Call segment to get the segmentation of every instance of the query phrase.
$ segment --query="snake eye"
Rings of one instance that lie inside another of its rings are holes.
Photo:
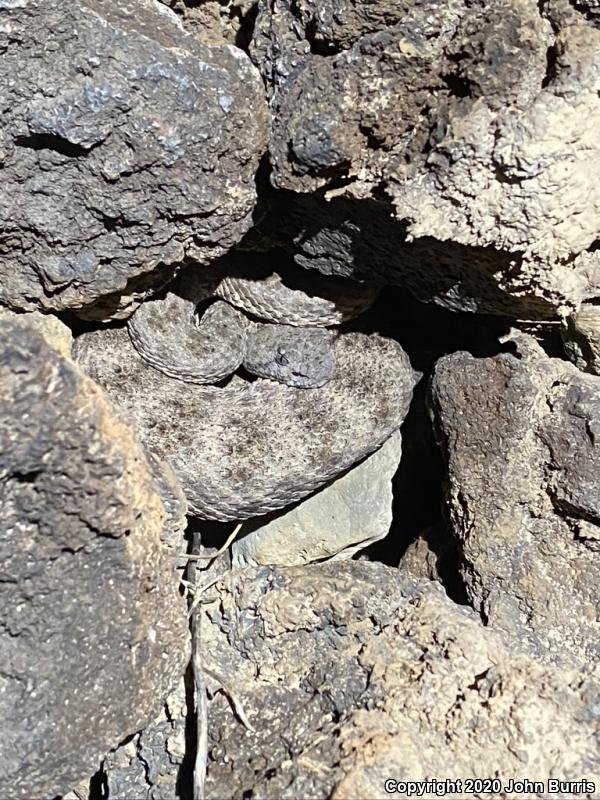
[[[289,361],[283,350],[278,350],[277,355],[276,353],[275,359],[276,363],[281,366],[287,366],[289,363]]]

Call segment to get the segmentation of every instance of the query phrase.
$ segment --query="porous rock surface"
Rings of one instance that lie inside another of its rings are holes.
[[[150,797],[159,800],[172,800],[184,795],[180,788],[185,784],[184,763],[191,760],[190,742],[186,740],[188,709],[185,683],[182,676],[166,699],[160,711],[145,728],[108,755],[102,766],[109,800],[146,800]],[[190,770],[188,766],[187,777],[189,781]]]
[[[399,579],[397,570],[380,564],[350,561],[304,568],[261,568],[232,575],[206,593],[202,614],[206,667],[220,675],[243,709],[253,731],[244,730],[223,693],[216,694],[209,704],[209,762],[206,798],[254,796],[268,798],[326,797],[345,798],[386,798],[385,780],[461,779],[486,776],[580,779],[597,779],[600,772],[598,751],[597,678],[579,669],[566,669],[540,663],[511,639],[482,626],[473,610],[450,603],[439,584]],[[464,791],[447,793],[450,798],[464,798]]]
[[[246,566],[273,565],[294,566],[331,558],[338,560],[350,559],[357,551],[388,535],[392,521],[392,480],[399,464],[402,450],[400,432],[396,431],[377,451],[330,484],[291,508],[272,518],[253,520],[244,524],[231,549],[233,568],[242,568]]]
[[[57,0],[33,0],[3,4],[0,46],[7,81],[1,82],[0,99],[4,110],[0,144],[0,226],[4,229],[0,246],[0,301],[17,309],[83,307],[106,295],[129,293],[128,283],[160,266],[192,256],[204,264],[229,249],[248,230],[255,201],[254,173],[267,142],[267,112],[261,80],[245,53],[229,44],[211,47],[186,34],[174,13],[152,0],[81,0],[66,4]]]
[[[480,360],[462,351],[439,360],[432,379],[431,402],[438,438],[448,465],[446,500],[452,530],[459,543],[460,567],[469,600],[494,629],[517,633],[540,658],[576,663],[598,662],[600,635],[598,585],[600,574],[600,378],[582,373],[566,361],[548,358],[532,338],[521,336],[517,341],[518,351]]]
[[[561,315],[600,290],[600,258],[595,244],[600,235],[600,153],[595,132],[600,124],[600,28],[580,4],[538,2],[534,0],[501,0],[496,3],[450,0],[364,3],[267,0],[260,3],[251,52],[268,85],[273,122],[271,149],[274,185],[297,192],[329,191],[329,196],[376,201],[383,219],[391,213],[405,226],[404,241],[432,239],[461,245],[470,256],[471,271],[488,273],[488,262],[496,263],[488,276],[507,300],[522,296],[530,301],[530,314],[538,315],[545,304]],[[320,259],[330,266],[338,262],[337,239],[345,233],[333,224],[339,233],[319,236]],[[402,283],[406,271],[418,283],[413,267],[396,258],[387,268]],[[478,300],[483,310],[504,313],[484,296]],[[353,270],[352,260],[346,257],[344,267]]]
[[[267,251],[274,247],[286,249],[300,267],[330,275],[369,281],[381,285],[390,284],[408,288],[417,299],[451,310],[503,315],[526,319],[553,319],[556,315],[556,304],[550,297],[508,290],[499,284],[498,277],[514,273],[517,262],[513,255],[489,246],[474,246],[428,236],[409,241],[406,221],[395,219],[389,204],[381,199],[358,199],[336,195],[327,200],[318,193],[302,194],[281,190],[268,197],[270,210],[245,241],[245,246]],[[590,293],[595,294],[598,290],[592,287],[594,271],[590,271]]]
[[[256,14],[256,0],[189,0],[159,0],[180,16],[183,24],[186,29],[203,41],[213,43],[220,43],[227,42],[245,48],[248,44]]]
[[[0,321],[13,322],[32,330],[44,338],[46,342],[66,358],[70,358],[73,337],[70,329],[56,317],[51,314],[43,314],[36,311],[25,313],[17,313],[6,307],[0,305]]]
[[[174,554],[162,542],[183,526],[182,494],[163,464],[146,458],[131,428],[116,414],[101,390],[26,325],[1,321],[0,328],[0,547],[2,554],[0,658],[0,710],[4,724],[0,753],[0,795],[4,798],[54,797],[71,789],[81,778],[94,772],[107,751],[144,724],[160,704],[183,665],[186,632],[185,611],[178,593]]]

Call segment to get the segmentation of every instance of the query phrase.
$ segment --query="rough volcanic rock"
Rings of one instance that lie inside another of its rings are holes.
[[[275,247],[288,250],[298,265],[327,274],[407,287],[421,302],[432,302],[449,310],[485,313],[528,319],[556,318],[557,308],[551,297],[541,296],[499,285],[498,278],[516,273],[521,259],[493,247],[472,246],[425,236],[411,240],[407,232],[407,224],[394,218],[390,204],[380,199],[360,199],[338,196],[326,199],[318,193],[307,194],[279,191],[268,197],[269,208],[260,224],[245,240],[245,246],[265,251]],[[582,283],[582,290],[592,295],[598,292],[591,267]]]
[[[140,727],[156,710],[182,667],[182,644],[186,636],[185,608],[178,593],[173,553],[160,542],[183,524],[180,490],[157,461],[149,463],[132,431],[114,411],[99,388],[25,325],[0,322],[0,549],[2,553],[0,660],[0,710],[4,725],[0,753],[0,797],[9,798],[52,797],[65,792],[96,769],[105,752]]]
[[[103,764],[103,772],[105,777],[109,800],[146,800],[150,797],[158,799],[171,800],[185,796],[185,792],[181,791],[186,763],[188,764],[188,781],[191,774],[189,767],[192,757],[190,741],[186,742],[186,729],[188,712],[185,681],[182,677],[166,699],[163,707],[155,718],[140,732],[107,756]]]
[[[518,352],[481,360],[463,352],[439,360],[432,381],[432,405],[439,441],[448,463],[447,499],[452,530],[459,543],[461,571],[470,600],[493,628],[517,633],[539,656],[552,661],[597,662],[600,654],[600,608],[597,588],[600,577],[600,378],[582,373],[566,361],[548,358],[531,338],[522,336],[517,340]]]
[[[456,542],[452,535],[441,522],[421,531],[405,550],[399,561],[398,567],[402,573],[407,575],[414,579],[424,579],[438,581],[444,585],[447,591],[452,590],[456,591],[456,584],[457,549]]]
[[[449,114],[444,132],[428,157],[428,171],[410,179],[397,181],[391,190],[398,213],[410,220],[409,231],[414,236],[429,235],[473,245],[491,245],[523,256],[519,270],[501,277],[500,284],[550,297],[563,312],[569,302],[576,303],[594,286],[597,291],[599,262],[597,251],[591,255],[584,252],[593,246],[600,235],[600,150],[596,133],[600,120],[600,31],[583,23],[562,29],[551,44],[555,60],[550,75],[524,64],[522,69],[531,75],[537,72],[538,88],[504,110],[490,107],[487,95],[466,114]],[[587,272],[593,266],[595,273],[590,282]]]
[[[600,236],[600,151],[596,134],[600,121],[600,30],[589,17],[572,9],[572,15],[558,15],[535,0],[501,0],[493,5],[479,0],[449,0],[363,3],[266,0],[260,3],[251,52],[268,85],[273,121],[271,152],[274,185],[298,192],[325,190],[325,196],[377,200],[383,225],[391,213],[404,225],[403,250],[411,251],[410,242],[435,240],[438,252],[451,241],[448,257],[460,245],[470,257],[470,272],[480,272],[483,289],[489,280],[508,305],[515,296],[515,316],[525,304],[534,318],[546,304],[560,315],[600,292],[600,254],[594,244]],[[340,232],[320,235],[321,261],[337,262],[337,238],[348,233],[328,217],[325,204],[320,226]],[[431,272],[430,260],[417,269],[396,256],[386,269],[400,281],[419,282],[419,272]],[[481,310],[505,314],[483,294]],[[352,270],[353,258],[344,255],[344,268]]]
[[[379,564],[353,561],[302,568],[248,570],[228,578],[205,594],[202,625],[206,668],[219,675],[254,730],[245,731],[222,692],[209,702],[208,798],[236,797],[291,798],[303,797],[386,798],[385,781],[503,777],[547,779],[599,779],[597,681],[584,671],[541,664],[514,642],[483,626],[472,610],[452,604],[438,584],[399,579],[397,570]],[[447,791],[446,797],[464,799],[465,792]],[[527,797],[548,797],[534,790]],[[592,797],[590,789],[579,796]]]
[[[211,43],[218,43],[227,42],[243,48],[247,47],[251,37],[257,4],[256,0],[199,0],[158,0],[172,9],[180,16],[185,28],[203,41]]]
[[[453,37],[457,34],[468,4],[461,0],[408,1],[399,3],[381,0],[368,4],[352,4],[339,0],[323,4],[311,2],[291,3],[287,0],[260,3],[252,49],[253,57],[270,88],[274,135],[270,146],[276,186],[297,191],[310,191],[340,180],[357,179],[366,188],[362,196],[369,196],[372,186],[391,172],[391,166],[406,150],[409,161],[421,131],[427,129],[429,105],[436,105],[433,92],[449,90],[442,77]],[[544,44],[539,42],[540,58],[544,64]],[[537,46],[536,36],[530,36],[531,45]]]
[[[70,358],[73,338],[71,330],[56,317],[50,314],[43,314],[38,312],[20,313],[15,312],[0,305],[0,321],[14,322],[20,326],[24,326],[42,336],[46,342],[66,358]]]
[[[305,500],[271,519],[250,521],[244,524],[231,549],[233,567],[240,568],[247,566],[270,565],[294,566],[331,558],[342,560],[350,558],[358,551],[388,535],[392,521],[392,480],[400,462],[402,436],[397,430],[380,449],[333,482]]]
[[[228,250],[248,229],[255,200],[254,173],[266,144],[267,112],[260,79],[245,53],[230,45],[211,47],[186,34],[174,13],[151,0],[82,0],[66,4],[57,0],[4,3],[0,33],[0,50],[7,79],[1,83],[0,98],[4,110],[0,144],[0,227],[0,301],[16,308],[54,308],[79,307],[116,292],[129,293],[128,283],[143,273],[190,255],[204,263]]]
[[[149,366],[134,349],[126,329],[116,328],[83,334],[75,344],[76,359],[84,369],[134,421],[144,444],[171,464],[187,496],[190,512],[204,519],[224,521],[250,518],[276,511],[311,494],[378,448],[402,423],[409,406],[416,377],[402,348],[390,339],[356,333],[343,334],[335,340],[336,374],[330,382],[318,389],[300,389],[269,381],[230,383],[224,386],[202,386],[184,383]]]

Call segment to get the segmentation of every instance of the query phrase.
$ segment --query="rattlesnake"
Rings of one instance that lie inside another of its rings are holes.
[[[165,297],[145,302],[129,321],[129,332],[137,350],[148,363],[168,375],[190,383],[215,383],[227,377],[241,365],[255,375],[303,388],[318,388],[331,379],[334,371],[333,335],[325,327],[336,325],[365,309],[373,301],[374,293],[371,288],[352,284],[342,292],[335,284],[322,286],[320,295],[287,285],[278,273],[251,276],[223,274],[219,271],[187,269]],[[208,308],[198,320],[196,306],[212,296],[220,297],[230,302],[218,301]],[[254,322],[247,314],[261,320]]]
[[[144,443],[171,463],[185,491],[191,512],[202,518],[217,520],[243,519],[279,509],[306,496],[375,450],[400,426],[407,411],[416,377],[404,352],[397,343],[374,334],[344,333],[331,341],[335,357],[335,374],[319,389],[298,388],[262,379],[223,387],[194,385],[174,378],[150,366],[135,350],[125,328],[84,333],[77,341],[75,355],[82,366],[135,421]]]
[[[332,378],[334,366],[331,332],[321,328],[303,328],[254,322],[227,303],[219,301],[210,306],[197,323],[195,315],[196,304],[170,292],[165,298],[144,303],[128,323],[131,339],[140,354],[152,366],[170,376],[186,382],[199,384],[216,383],[230,375],[241,365],[254,375],[279,380],[289,385],[307,388],[317,388]]]

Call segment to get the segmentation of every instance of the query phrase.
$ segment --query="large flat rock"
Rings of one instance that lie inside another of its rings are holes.
[[[597,745],[597,681],[583,669],[563,669],[538,662],[514,639],[484,627],[472,610],[451,603],[438,584],[401,578],[397,570],[380,564],[350,561],[319,566],[247,570],[228,577],[202,597],[203,662],[211,674],[216,673],[235,697],[253,730],[245,730],[217,684],[209,706],[207,798],[254,796],[266,798],[382,798],[395,795],[386,791],[386,781],[464,780],[501,776],[504,787],[510,778],[588,780],[600,787],[600,762]],[[448,788],[444,796],[457,800],[467,797],[465,782],[461,788]],[[549,797],[545,790],[527,792],[527,798]],[[484,791],[475,794],[482,798],[503,796]],[[423,797],[436,797],[435,788],[422,793]],[[593,798],[595,788],[579,795]]]
[[[396,431],[378,450],[327,486],[294,506],[271,518],[254,520],[244,524],[237,539],[232,544],[232,566],[242,568],[247,566],[270,565],[295,566],[328,559],[343,560],[350,558],[357,552],[388,535],[392,521],[392,480],[399,466],[402,447],[401,431]]]

